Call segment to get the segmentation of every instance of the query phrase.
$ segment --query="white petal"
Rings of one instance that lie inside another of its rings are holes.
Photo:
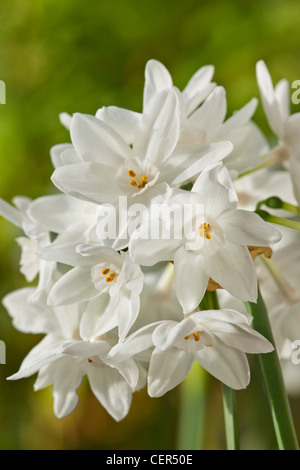
[[[18,372],[9,377],[8,376],[8,380],[15,380],[30,376],[37,372],[40,368],[62,357],[61,349],[62,345],[63,339],[49,334],[39,342],[28,354],[23,361]]]
[[[134,137],[135,132],[141,118],[141,114],[130,110],[113,106],[100,108],[96,113],[97,118],[103,121],[116,131],[122,138],[127,144],[132,144]]]
[[[218,218],[218,222],[221,226],[226,234],[226,238],[231,242],[242,245],[265,246],[276,243],[280,240],[282,236],[280,232],[270,224],[265,222],[263,219],[253,212],[238,209],[233,211],[229,211],[223,214]]]
[[[284,134],[284,128],[279,105],[277,101],[273,86],[272,80],[269,72],[264,61],[261,60],[256,63],[256,72],[257,80],[261,96],[263,107],[268,120],[270,126],[274,133],[283,140]]]
[[[228,119],[223,123],[221,127],[219,132],[222,134],[229,132],[237,127],[241,127],[245,125],[249,122],[253,115],[256,109],[258,104],[258,100],[256,98],[252,98],[246,105],[244,105],[241,109],[237,111]]]
[[[231,294],[241,300],[256,302],[257,296],[257,279],[253,261],[248,249],[244,246],[237,245],[227,242],[214,256],[208,257],[206,259],[207,270],[209,270],[210,277]]]
[[[72,242],[73,243],[68,243],[48,246],[42,249],[38,252],[40,258],[47,261],[53,261],[62,263],[67,265],[74,266],[89,266],[92,264],[92,260],[79,254],[76,250],[78,243]]]
[[[76,113],[72,120],[70,133],[73,144],[75,148],[81,157],[85,161],[102,163],[113,167],[117,167],[123,163],[125,159],[130,158],[131,153],[130,148],[122,138],[118,135],[116,131],[104,122],[93,116]]]
[[[54,399],[54,413],[59,419],[69,415],[77,406],[79,399],[77,393],[77,389],[81,384],[84,373],[84,371],[80,363],[72,358],[66,357],[62,357],[52,364],[43,368],[39,375],[38,379],[35,384],[34,389],[38,390],[52,382],[52,391]]]
[[[238,199],[231,179],[228,171],[221,162],[213,167],[203,171],[197,179],[192,189],[192,191],[200,195],[202,202],[204,205],[204,212],[211,217],[216,219],[221,214],[226,211],[233,209],[236,209],[238,203]]]
[[[52,174],[51,179],[58,189],[74,197],[98,204],[107,203],[113,204],[116,202],[121,191],[116,181],[116,169],[107,165],[94,162],[86,162],[82,163],[68,165],[57,168]]]
[[[135,236],[130,239],[129,250],[133,260],[137,263],[144,266],[153,266],[157,263],[161,261],[168,261],[173,260],[174,256],[176,250],[180,244],[180,240],[164,240],[166,239],[156,240],[138,238]]]
[[[105,358],[110,348],[108,343],[105,341],[82,341],[72,341],[64,346],[62,350],[64,354],[67,354],[81,359],[88,358],[95,356],[97,356],[101,359],[103,357]]]
[[[201,68],[193,75],[182,92],[182,97],[185,102],[186,106],[186,111],[187,115],[193,112],[199,105],[209,94],[215,88],[215,83],[210,83],[214,73],[214,66],[210,65]]]
[[[180,123],[178,103],[176,93],[172,89],[162,92],[156,95],[144,111],[142,118],[136,132],[133,144],[133,150],[136,155],[146,159],[159,167],[159,163],[163,157],[169,156],[175,148],[178,140]]]
[[[95,288],[91,278],[90,268],[75,267],[62,276],[53,286],[48,297],[48,305],[54,306],[59,305],[66,305],[87,300],[92,299],[99,295],[99,291]]]
[[[229,155],[233,149],[232,143],[228,141],[223,141],[215,143],[209,144],[199,145],[197,151],[194,152],[186,159],[185,164],[186,169],[180,172],[177,164],[177,174],[180,173],[180,174],[174,178],[171,184],[176,186],[186,181],[195,176],[198,176],[201,172],[214,164],[219,162]],[[174,160],[173,167],[175,162],[174,157],[171,156],[170,163]],[[178,155],[177,158],[181,158]]]
[[[18,330],[27,333],[45,333],[53,331],[57,327],[57,323],[55,317],[49,308],[43,304],[32,303],[28,300],[35,292],[35,288],[30,287],[26,287],[10,293],[3,298],[2,302],[13,320],[14,327]]]
[[[27,219],[25,215],[14,207],[2,199],[0,197],[0,215],[18,227],[22,228],[23,223],[26,222]]]
[[[112,308],[108,309],[106,308],[110,298],[108,294],[102,294],[97,297],[89,302],[87,307],[82,317],[80,324],[80,335],[83,339],[87,340],[95,338],[104,334],[118,326],[118,317],[117,312],[112,311]]]
[[[28,210],[28,215],[45,227],[48,230],[57,233],[64,231],[70,226],[80,222],[80,218],[84,218],[85,214],[92,205],[67,195],[52,195],[39,198],[32,202]]]
[[[63,112],[59,114],[59,119],[62,125],[68,130],[70,130],[71,125],[72,117],[69,113],[65,112]]]
[[[205,268],[205,258],[200,254],[180,248],[176,253],[174,258],[175,284],[176,294],[185,314],[190,313],[197,307],[202,299],[207,287],[209,276]]]
[[[215,341],[213,346],[211,347],[204,348],[197,352],[196,359],[209,373],[225,384],[234,389],[241,389],[246,388],[250,380],[250,372],[248,362],[246,356],[243,352],[239,351],[217,341]]]
[[[281,79],[277,84],[275,88],[275,93],[276,99],[278,103],[282,120],[283,122],[287,120],[290,115],[290,85],[287,79]]]
[[[62,156],[65,151],[70,151],[77,155],[77,161],[81,161],[75,150],[73,145],[68,143],[64,144],[58,144],[53,146],[50,150],[50,157],[54,168],[57,168],[63,165]]]
[[[133,333],[125,339],[114,346],[109,353],[108,358],[117,361],[122,361],[127,359],[153,347],[152,334],[155,329],[161,322],[154,322],[156,323],[149,324],[141,328]]]
[[[273,345],[265,338],[260,334],[247,325],[242,325],[231,323],[227,321],[221,321],[208,318],[204,325],[207,327],[213,335],[217,336],[221,341],[231,347],[247,353],[267,353],[273,351],[274,349]]]
[[[148,375],[148,394],[152,397],[159,397],[163,395],[183,381],[189,372],[194,362],[194,355],[190,354],[185,351],[173,348],[166,351],[161,351],[156,348],[151,357],[150,365]]]
[[[145,69],[145,80],[143,100],[143,108],[145,109],[148,105],[152,99],[157,94],[163,90],[171,88],[173,84],[172,78],[169,72],[164,65],[160,62],[152,59],[147,62]]]
[[[118,371],[107,366],[99,367],[94,367],[91,365],[88,369],[88,376],[91,389],[95,396],[110,415],[117,421],[122,420],[128,413],[131,405],[132,397],[132,391],[128,384]]]
[[[170,348],[174,347],[195,327],[195,323],[192,316],[179,322],[168,320],[163,321],[154,331],[152,337],[153,343],[155,347],[162,351],[165,351]]]
[[[220,86],[216,87],[197,111],[195,111],[189,119],[190,124],[202,130],[206,130],[208,133],[214,131],[222,124],[226,115],[227,107],[226,97],[226,93],[224,88]]]

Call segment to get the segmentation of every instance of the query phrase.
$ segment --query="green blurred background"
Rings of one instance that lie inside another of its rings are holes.
[[[6,105],[0,105],[0,197],[10,202],[16,194],[35,198],[55,191],[50,181],[52,169],[48,150],[55,144],[69,141],[69,134],[58,121],[59,112],[80,112],[93,114],[103,105],[114,105],[141,111],[145,63],[152,58],[162,61],[170,71],[177,86],[182,89],[195,71],[203,65],[212,64],[216,67],[214,80],[227,89],[228,115],[258,94],[254,66],[259,59],[265,59],[275,83],[284,76],[292,81],[300,78],[299,52],[300,48],[299,19],[300,9],[298,0],[274,1],[269,0],[257,1],[148,0],[144,2],[137,0],[0,0],[0,79],[6,83]],[[7,350],[7,365],[0,365],[0,449],[174,449],[176,445],[176,427],[179,417],[181,386],[159,399],[150,399],[144,390],[135,394],[130,414],[120,423],[115,423],[91,394],[86,383],[80,390],[81,399],[75,413],[59,421],[53,414],[51,389],[33,393],[34,377],[16,382],[6,382],[6,377],[16,372],[24,356],[40,338],[18,332],[12,327],[10,318],[0,305],[0,339],[5,341]],[[247,389],[238,393],[242,449],[271,449],[276,447],[272,424],[256,358],[251,357],[252,381]],[[7,221],[0,219],[0,298],[13,290],[27,285],[18,268],[20,251],[14,240],[21,233]],[[224,449],[225,444],[220,383],[207,377],[209,392],[205,408],[206,422],[204,441],[206,449]],[[298,435],[300,435],[300,419],[299,398],[291,401]],[[269,131],[260,105],[254,119],[269,136]]]

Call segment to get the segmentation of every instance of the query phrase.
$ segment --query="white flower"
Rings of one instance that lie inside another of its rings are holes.
[[[250,378],[250,372],[247,358],[245,353],[267,353],[274,349],[270,342],[250,327],[252,319],[250,315],[227,309],[195,312],[181,321],[167,320],[149,325],[135,332],[122,343],[115,346],[109,353],[109,357],[116,359],[120,356],[126,358],[146,348],[153,350],[150,361],[148,376],[148,392],[150,396],[155,397],[161,396],[181,383],[190,371],[194,361],[198,361],[209,373],[227,385],[235,389],[247,388]]]
[[[71,244],[56,245],[44,250],[40,253],[41,259],[52,260],[75,267],[62,276],[52,288],[48,297],[48,305],[66,305],[71,303],[94,299],[103,294],[109,294],[110,299],[104,315],[97,324],[97,336],[106,332],[113,327],[118,326],[120,339],[124,338],[135,321],[139,312],[140,304],[139,298],[143,285],[143,274],[139,266],[134,263],[126,252],[121,254],[109,247],[69,243]],[[95,311],[92,305],[85,317],[86,329],[91,330],[90,320],[95,319]]]
[[[180,121],[178,100],[176,92],[171,88],[160,92],[153,97],[144,110],[134,134],[132,144],[128,145],[129,138],[125,140],[115,129],[96,117],[82,114],[76,114],[72,117],[70,132],[73,145],[76,152],[81,158],[81,162],[59,166],[52,175],[52,181],[62,191],[79,198],[99,204],[107,203],[118,206],[120,196],[126,196],[131,203],[139,201],[145,204],[151,199],[152,188],[159,183],[166,183],[170,184],[188,167],[195,163],[197,167],[193,167],[192,175],[201,172],[208,163],[219,161],[231,152],[233,146],[228,142],[221,142],[210,145],[198,145],[196,149],[177,153],[176,148],[180,130]]]
[[[289,159],[290,174],[292,179],[296,199],[300,204],[300,135],[299,131],[300,121],[300,113],[290,114],[290,98],[288,81],[284,79],[279,81],[274,89],[272,79],[264,61],[259,60],[256,67],[257,80],[264,110],[270,126],[275,135],[278,137],[280,145],[274,150],[281,160]]]
[[[136,262],[142,265],[150,266],[161,260],[174,260],[176,293],[185,313],[190,313],[198,306],[205,292],[210,277],[221,286],[233,295],[244,301],[256,301],[257,295],[257,285],[256,274],[252,259],[247,246],[267,246],[280,240],[281,236],[280,232],[271,225],[265,222],[254,213],[238,209],[238,200],[231,180],[226,169],[221,163],[203,172],[197,179],[190,193],[182,190],[171,190],[171,194],[168,204],[189,204],[201,208],[201,213],[194,212],[194,217],[190,222],[190,233],[186,233],[184,216],[178,221],[175,217],[175,222],[179,224],[181,236],[177,238],[152,240],[144,238],[143,225],[132,236],[129,247],[131,255]],[[190,237],[191,233],[194,237],[192,243]],[[170,234],[175,233],[171,229]]]
[[[12,317],[15,327],[23,332],[46,333],[45,337],[31,350],[22,363],[18,372],[8,378],[10,380],[16,380],[30,376],[38,372],[38,376],[34,386],[34,390],[39,390],[51,384],[54,398],[54,411],[57,417],[62,418],[71,413],[77,405],[79,400],[77,389],[81,384],[83,377],[87,376],[92,391],[101,404],[114,419],[119,421],[126,416],[131,405],[133,391],[145,385],[145,368],[143,364],[130,359],[119,364],[107,359],[107,355],[117,339],[115,333],[92,341],[84,341],[80,338],[79,331],[80,321],[86,305],[83,303],[51,308],[41,301],[35,303],[31,302],[32,288],[27,288],[13,292],[4,298],[3,303]]]
[[[30,209],[32,202],[29,198],[23,197],[17,197],[13,200],[15,207],[0,198],[0,214],[23,231],[25,236],[19,237],[16,240],[21,248],[20,266],[20,270],[28,282],[33,281],[39,273],[39,283],[33,294],[36,298],[43,294],[56,276],[56,263],[40,260],[37,254],[38,250],[51,244],[50,233],[44,225],[41,220],[35,219],[30,216]]]

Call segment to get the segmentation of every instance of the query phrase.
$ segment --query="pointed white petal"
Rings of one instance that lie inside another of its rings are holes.
[[[196,254],[195,252],[186,250],[183,247],[176,251],[174,260],[175,280],[175,284],[176,294],[185,314],[190,313],[198,306],[206,290],[209,278],[209,276],[205,268],[205,258],[200,254]]]
[[[269,72],[264,61],[261,60],[256,63],[256,73],[258,85],[264,110],[270,126],[274,133],[283,140],[284,134],[284,128],[283,121],[281,116],[280,109],[275,93],[273,86],[272,80]]]
[[[132,144],[134,137],[135,132],[141,118],[141,114],[130,110],[113,106],[100,108],[96,113],[97,118],[103,121],[107,124],[118,133],[127,144]]]
[[[107,203],[114,204],[117,200],[120,193],[120,189],[117,184],[116,179],[116,169],[107,165],[94,162],[85,162],[83,163],[73,164],[60,167],[55,170],[50,178],[58,189],[74,197],[98,204]]]
[[[198,110],[193,113],[189,119],[190,124],[195,127],[205,131],[209,134],[210,132],[214,132],[223,122],[225,118],[227,109],[226,94],[225,90],[222,86],[217,86],[212,92]]]
[[[182,96],[186,106],[186,114],[188,115],[194,111],[199,105],[212,91],[216,85],[215,83],[210,83],[214,73],[214,66],[208,65],[199,69],[191,78],[182,92]]]
[[[4,306],[13,320],[14,327],[18,330],[27,333],[45,333],[53,331],[57,327],[57,323],[55,317],[50,309],[45,304],[33,303],[29,301],[30,297],[35,293],[35,288],[27,287],[11,292],[5,296],[2,301]]]
[[[150,161],[152,163],[158,166],[160,161],[165,157],[170,155],[173,151],[177,143],[179,135],[180,121],[177,94],[171,89],[170,90],[161,92],[154,97],[144,111],[143,115],[136,132],[133,144],[133,150],[135,154]]]
[[[48,297],[48,305],[54,306],[59,305],[66,305],[87,300],[92,299],[99,295],[99,291],[95,288],[91,278],[90,268],[75,267],[62,276],[53,286]]]
[[[42,367],[62,357],[61,349],[62,347],[63,339],[55,335],[49,334],[41,340],[28,354],[23,361],[18,372],[9,377],[8,376],[8,380],[15,380],[30,376],[34,374]]]
[[[24,224],[27,220],[26,215],[21,212],[11,205],[2,199],[0,197],[0,215],[2,216],[10,222],[18,227],[22,228],[23,222]]]
[[[227,242],[214,256],[206,257],[206,264],[211,278],[218,283],[231,294],[241,300],[256,302],[257,298],[257,279],[253,261],[247,247]]]
[[[152,59],[147,62],[145,69],[145,81],[143,99],[143,105],[144,111],[152,99],[157,94],[163,90],[171,88],[173,84],[171,75],[164,65],[160,62],[156,60]]]
[[[108,294],[101,294],[96,298],[90,301],[82,317],[80,324],[80,336],[85,340],[93,339],[106,333],[114,328],[118,326],[118,317],[117,312],[112,311],[112,309],[106,309],[110,298]]]
[[[73,117],[70,130],[72,142],[76,150],[83,160],[90,162],[95,162],[102,163],[116,168],[124,163],[124,159],[130,158],[131,153],[130,148],[127,144],[116,131],[104,122],[93,116],[76,113]]]
[[[237,209],[238,210],[229,211],[219,216],[218,221],[226,234],[226,237],[230,242],[242,245],[265,246],[276,243],[280,240],[282,236],[279,230],[278,230],[270,224],[265,222],[263,219],[253,212]]]
[[[250,374],[249,365],[245,353],[239,351],[217,341],[215,341],[212,347],[207,347],[202,349],[196,353],[196,360],[212,375],[225,384],[234,389],[241,389],[246,388],[250,380]]]
[[[87,373],[91,389],[95,396],[110,415],[117,421],[122,420],[128,413],[131,405],[132,397],[132,390],[127,383],[118,370],[105,366],[100,368],[90,365]]]
[[[166,351],[162,351],[155,349],[151,357],[151,358],[148,376],[148,394],[152,397],[160,397],[175,387],[183,381],[189,372],[194,362],[194,355],[182,350],[175,348],[173,348]]]
[[[202,202],[204,205],[204,213],[215,219],[224,212],[236,208],[238,204],[238,198],[228,171],[222,163],[218,163],[213,167],[203,171],[197,179],[192,189],[192,191],[200,195]]]

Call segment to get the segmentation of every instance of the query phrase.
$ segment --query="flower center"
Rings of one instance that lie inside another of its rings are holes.
[[[210,231],[211,231],[211,227],[210,224],[204,223],[202,224],[201,224],[199,228],[199,232],[201,237],[204,237],[209,240],[212,238]]]
[[[200,339],[200,332],[198,331],[193,333],[191,334],[193,335],[188,335],[184,337],[186,338],[183,339],[187,340],[192,336],[193,336],[193,337],[195,341],[199,341]]]
[[[194,342],[199,342],[200,340],[200,333],[201,332],[198,331],[194,332],[190,335],[188,335],[184,337],[185,340],[189,340],[190,339],[196,341]],[[202,343],[204,339],[204,344],[204,345],[208,347],[212,347],[214,345],[212,344],[207,344],[209,340],[205,339],[205,332],[204,334],[204,338],[202,337]]]
[[[139,189],[141,189],[145,187],[148,183],[148,179],[146,175],[143,175],[139,180],[138,178],[133,170],[129,169],[127,173],[132,179],[130,180],[130,184],[135,187]]]
[[[118,275],[117,273],[113,271],[111,273],[109,268],[106,268],[102,270],[102,275],[104,276],[108,276],[105,279],[106,282],[113,282],[114,280]]]

